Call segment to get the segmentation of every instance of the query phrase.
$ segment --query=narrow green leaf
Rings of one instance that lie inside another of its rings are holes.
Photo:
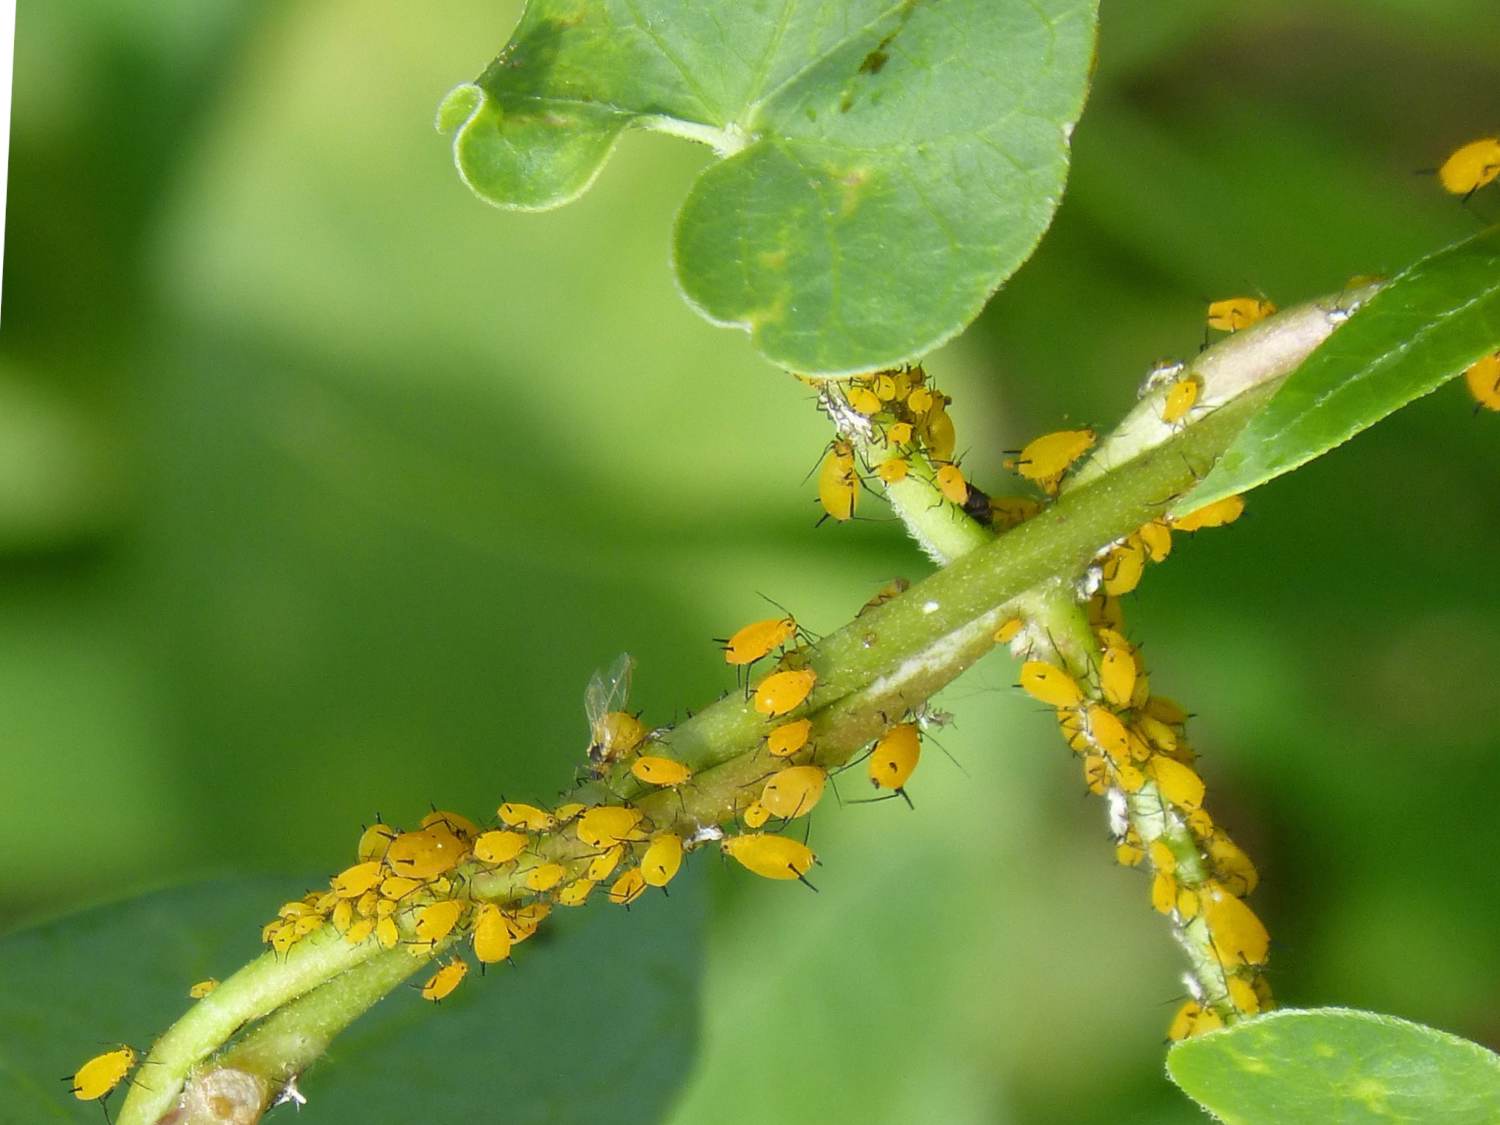
[[[691,1065],[696,1037],[703,909],[702,872],[691,871],[674,881],[670,899],[653,893],[627,912],[602,902],[554,915],[536,937],[515,952],[516,968],[503,964],[473,973],[451,997],[435,1007],[404,987],[361,1018],[299,1085],[322,1121],[362,1121],[371,1116],[390,1121],[487,1121],[528,1122],[599,1120],[643,1123],[659,1120]],[[189,1005],[186,989],[197,979],[231,972],[257,952],[260,926],[287,896],[300,893],[306,880],[233,879],[179,888],[75,914],[0,939],[6,985],[0,995],[0,1121],[89,1121],[64,1081],[85,1059],[122,1040],[142,1050]],[[150,1067],[134,1077],[150,1085]]]
[[[1057,206],[1065,180],[1070,132],[1081,111],[1093,47],[1097,0],[532,0],[511,41],[477,81],[454,89],[439,111],[438,128],[452,132],[459,175],[483,198],[500,206],[533,210],[557,206],[585,191],[625,127],[635,125],[706,141],[723,157],[697,178],[679,215],[673,261],[685,296],[709,320],[746,329],[767,358],[800,371],[827,374],[866,370],[919,356],[966,327],[998,286],[1029,256]]]
[[[1422,259],[1395,277],[1359,309],[1294,371],[1263,411],[1254,417],[1209,475],[1173,509],[1173,515],[1187,512],[1231,494],[1246,492],[1321,455],[1458,374],[1482,356],[1500,348],[1500,227],[1495,227]]]
[[[1279,1125],[1378,1122],[1479,1122],[1500,1120],[1500,1057],[1467,1040],[1395,1017],[1348,1009],[1281,1010],[1175,1045],[1166,1058],[1169,1076],[1204,1108],[1229,1125],[1275,1122]]]

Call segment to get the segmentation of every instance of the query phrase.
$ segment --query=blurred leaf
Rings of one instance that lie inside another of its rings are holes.
[[[1394,1017],[1343,1009],[1273,1012],[1230,1029],[1183,1042],[1168,1052],[1167,1071],[1182,1089],[1225,1123],[1276,1121],[1281,1125],[1332,1122],[1475,1122],[1492,1120],[1500,1100],[1500,1057],[1467,1040]]]
[[[694,1059],[704,899],[699,872],[687,872],[673,884],[671,897],[651,896],[628,912],[602,904],[559,914],[516,955],[517,969],[501,964],[482,977],[477,972],[438,1009],[403,988],[360,1019],[300,1084],[314,1109],[328,1121],[363,1121],[374,1104],[384,1120],[490,1120],[501,1103],[508,1123],[587,1119],[646,1123],[659,1119]],[[188,1006],[187,987],[209,974],[225,977],[258,951],[258,927],[286,895],[298,893],[303,883],[284,879],[234,879],[179,888],[69,916],[0,940],[8,983],[0,998],[0,1025],[8,1029],[0,1055],[0,1102],[14,1121],[80,1120],[78,1105],[59,1080],[108,1043],[126,1041],[141,1050]],[[149,1069],[136,1076],[149,1084]]]
[[[1264,410],[1254,417],[1204,481],[1175,506],[1174,514],[1189,511],[1229,495],[1250,490],[1331,450],[1398,409],[1441,385],[1481,356],[1500,348],[1500,226],[1440,251],[1410,266],[1369,300],[1289,377]]]
[[[725,158],[698,177],[679,215],[674,261],[683,292],[709,320],[746,328],[767,358],[800,371],[834,374],[888,365],[924,353],[965,328],[991,294],[1029,255],[1056,208],[1066,174],[1068,139],[1086,90],[1096,12],[1093,0],[953,0],[941,6],[890,0],[799,0],[776,7],[733,0],[584,4],[571,0],[540,0],[529,7],[510,43],[477,81],[454,89],[439,112],[439,128],[452,132],[459,175],[482,197],[500,206],[536,210],[561,205],[585,191],[625,128],[634,125],[706,140]]]

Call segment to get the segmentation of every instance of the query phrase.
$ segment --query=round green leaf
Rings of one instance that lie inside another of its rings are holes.
[[[1432,391],[1483,356],[1500,348],[1500,227],[1495,227],[1422,259],[1393,278],[1342,325],[1293,372],[1264,409],[1251,420],[1205,480],[1174,507],[1173,515],[1188,512],[1227,496],[1248,491],[1331,450],[1411,401]]]
[[[1365,1122],[1462,1123],[1500,1120],[1500,1057],[1462,1038],[1394,1017],[1346,1009],[1277,1011],[1176,1045],[1168,1054],[1167,1069],[1172,1079],[1207,1110],[1229,1125],[1357,1123]]]
[[[672,895],[643,898],[629,912],[603,903],[556,913],[515,956],[516,966],[493,965],[483,977],[476,971],[441,1005],[426,1003],[411,988],[399,988],[353,1025],[299,1084],[320,1121],[362,1121],[378,1106],[378,1119],[394,1121],[490,1121],[502,1105],[506,1122],[597,1120],[644,1123],[659,1120],[692,1062],[696,1041],[704,900],[701,872],[686,871],[672,884]],[[301,893],[305,880],[232,879],[169,890],[68,916],[0,939],[7,984],[0,992],[0,1119],[31,1122],[88,1120],[62,1080],[86,1059],[122,1040],[143,1051],[189,1004],[188,985],[210,975],[225,977],[260,951],[259,928],[285,898]],[[142,1068],[134,1078],[150,1085],[150,1068]]]
[[[439,128],[452,133],[459,174],[482,198],[501,206],[531,210],[561,205],[586,189],[626,126],[645,127],[706,141],[722,156],[695,181],[679,215],[673,261],[685,296],[709,320],[746,329],[768,359],[797,370],[828,375],[866,370],[918,357],[965,328],[1000,284],[1028,257],[1054,213],[1065,181],[1070,132],[1081,111],[1093,48],[1096,0],[691,0],[532,0],[508,46],[478,80],[453,90],[439,112]]]

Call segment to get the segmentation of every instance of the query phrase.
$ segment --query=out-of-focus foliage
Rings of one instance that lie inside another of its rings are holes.
[[[887,578],[926,570],[893,524],[820,527],[805,475],[827,438],[800,385],[770,377],[746,341],[703,324],[682,302],[661,262],[676,202],[707,155],[667,138],[629,137],[588,198],[553,215],[500,215],[457,184],[430,113],[455,74],[477,71],[475,27],[506,33],[516,8],[473,0],[435,10],[354,4],[32,3],[20,12],[0,378],[0,543],[0,737],[4,737],[5,915],[10,923],[200,874],[335,870],[374,811],[413,821],[431,801],[482,816],[501,798],[548,798],[582,760],[584,682],[624,648],[637,655],[636,704],[660,722],[732,685],[710,638],[765,613],[763,591],[818,629],[839,623]],[[1500,911],[1487,858],[1500,850],[1490,791],[1500,727],[1500,609],[1493,596],[1500,430],[1454,387],[1424,399],[1334,454],[1257,492],[1236,527],[1183,544],[1126,607],[1160,689],[1190,706],[1213,812],[1259,861],[1279,998],[1389,1010],[1494,1046]],[[1017,696],[1013,666],[995,657],[949,693],[956,723],[911,783],[915,813],[895,803],[818,811],[819,896],[716,871],[701,1055],[675,1120],[1077,1121],[1200,1119],[1161,1073],[1162,1037],[1179,991],[1177,958],[1136,874],[1111,868],[1098,802],[1085,798],[1052,722]],[[1075,171],[1053,232],[973,330],[933,359],[978,483],[1000,484],[1002,451],[1069,420],[1108,424],[1153,359],[1198,347],[1202,299],[1262,290],[1283,305],[1398,266],[1477,227],[1420,169],[1500,121],[1500,36],[1488,0],[1390,0],[1356,9],[1326,0],[1256,6],[1180,2],[1105,6],[1098,80],[1075,140]],[[80,1024],[69,1056],[81,1061],[114,1031]],[[181,985],[234,967],[184,965]]]

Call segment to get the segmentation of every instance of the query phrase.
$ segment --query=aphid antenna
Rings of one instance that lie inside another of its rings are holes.
[[[797,872],[793,865],[788,864],[788,869],[793,871],[796,875],[797,880],[816,894],[819,889],[808,880],[803,873]]]
[[[876,803],[880,803],[891,800],[896,799],[899,794],[904,795],[898,790],[881,796],[868,798],[851,799],[846,803],[852,805],[857,804]],[[911,804],[908,797],[908,804]]]
[[[969,772],[954,755],[952,755],[940,741],[934,737],[928,735],[926,740],[936,746],[953,765],[967,778],[973,779]]]

